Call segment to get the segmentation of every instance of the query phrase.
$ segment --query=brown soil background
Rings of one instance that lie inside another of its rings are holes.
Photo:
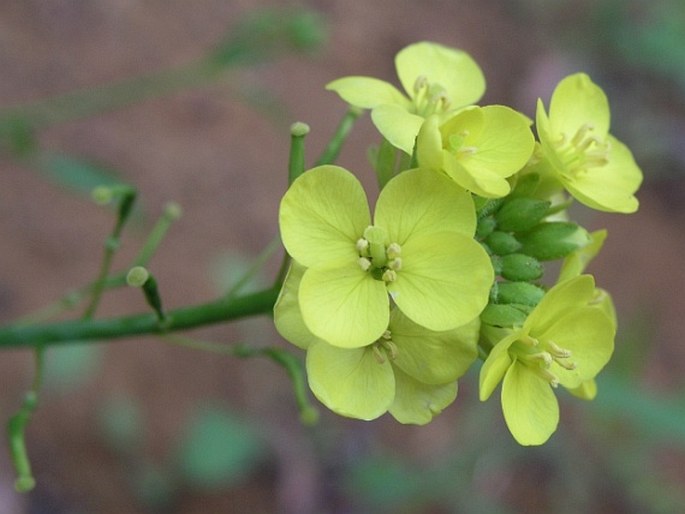
[[[299,120],[309,123],[313,131],[307,141],[309,156],[318,154],[346,107],[322,86],[332,79],[349,74],[369,75],[395,81],[392,59],[398,48],[426,38],[468,50],[482,66],[489,83],[484,103],[507,103],[532,116],[536,97],[548,98],[558,78],[577,69],[603,73],[632,94],[629,100],[641,109],[669,109],[673,104],[655,102],[650,76],[606,70],[602,61],[587,62],[554,37],[559,24],[583,24],[582,8],[553,19],[530,7],[541,2],[424,1],[306,1],[327,19],[331,37],[326,48],[315,57],[289,56],[271,64],[235,73],[238,83],[263,86],[287,106],[291,118],[279,125],[233,97],[229,82],[149,101],[117,111],[52,127],[39,133],[42,145],[109,164],[139,189],[146,218],[128,231],[116,263],[123,267],[144,239],[145,231],[167,200],[179,202],[185,214],[173,227],[152,264],[168,308],[207,300],[217,293],[209,270],[219,256],[231,250],[254,256],[276,234],[277,204],[286,184],[289,122]],[[285,373],[268,362],[233,360],[167,346],[157,340],[140,338],[109,344],[100,373],[79,390],[62,395],[46,393],[28,431],[28,442],[39,487],[29,501],[12,492],[13,475],[5,448],[0,451],[0,513],[143,513],[126,484],[127,467],[98,439],[94,426],[101,399],[114,391],[141,399],[149,424],[145,437],[149,456],[163,458],[192,407],[218,400],[256,421],[266,431],[275,454],[272,466],[236,488],[206,495],[185,494],[174,512],[354,512],[347,499],[332,498],[308,431],[300,426]],[[187,63],[214,46],[241,14],[269,3],[256,1],[104,0],[11,0],[0,3],[0,105],[9,105]],[[583,214],[587,228],[608,227],[610,236],[604,251],[592,268],[600,284],[614,294],[621,321],[649,313],[651,331],[642,384],[657,391],[682,390],[685,366],[683,289],[685,285],[682,181],[668,180],[643,164],[647,178],[637,216]],[[113,222],[110,212],[64,190],[5,156],[0,161],[0,320],[7,322],[46,304],[96,275],[103,241]],[[401,427],[386,419],[370,425],[323,416],[345,445],[377,437],[414,459],[425,461],[445,450],[442,443],[461,421],[456,404],[428,428]],[[3,420],[17,407],[32,375],[30,353],[11,349],[0,358],[0,414]],[[340,163],[370,178],[364,148],[377,139],[367,118],[362,120],[347,144]],[[251,335],[266,345],[279,340],[268,324],[243,327],[219,326],[197,332],[203,338],[231,342]],[[99,314],[113,315],[146,309],[135,290],[108,295]],[[616,134],[630,137],[630,113],[614,109]],[[682,102],[673,109],[673,124],[682,119]],[[628,140],[638,156],[644,141]]]

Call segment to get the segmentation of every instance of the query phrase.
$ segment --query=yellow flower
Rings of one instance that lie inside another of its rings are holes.
[[[479,101],[485,90],[485,79],[477,63],[466,52],[430,42],[419,42],[406,47],[398,53],[395,59],[397,73],[406,95],[391,84],[375,78],[359,76],[344,77],[328,84],[326,88],[338,93],[341,98],[350,104],[365,109],[371,109],[372,120],[380,132],[390,143],[408,154],[412,153],[416,137],[425,118],[433,114],[448,114]]]
[[[607,99],[603,91],[584,73],[578,73],[567,77],[558,84],[552,96],[548,117],[541,100],[538,100],[536,121],[541,150],[553,174],[573,197],[587,206],[601,211],[631,213],[638,209],[638,201],[634,195],[642,181],[642,173],[628,148],[609,133],[610,113]]]

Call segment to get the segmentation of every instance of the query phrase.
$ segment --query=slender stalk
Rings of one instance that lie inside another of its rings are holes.
[[[363,111],[355,107],[350,107],[339,124],[334,135],[331,139],[319,158],[314,165],[330,164],[336,161],[342,147],[353,127],[355,122],[361,115]]]
[[[0,327],[0,348],[19,347],[36,347],[44,344],[49,345],[79,341],[86,343],[141,335],[158,334],[174,331],[191,329],[200,326],[228,321],[249,316],[270,313],[279,293],[279,288],[269,288],[258,292],[234,298],[222,298],[207,303],[181,308],[167,312],[165,323],[161,326],[156,315],[152,313],[102,319],[71,320],[37,325],[13,325]]]
[[[171,202],[166,205],[162,214],[153,228],[143,246],[133,262],[133,266],[147,266],[147,265],[163,240],[172,224],[181,216],[181,209],[178,204]]]
[[[103,258],[98,276],[93,286],[91,300],[86,309],[83,315],[84,319],[92,318],[96,310],[105,288],[115,253],[119,249],[121,233],[125,225],[129,218],[136,196],[136,192],[126,187],[119,200],[119,204],[116,224],[111,234],[106,241]]]
[[[31,389],[26,394],[22,405],[18,412],[9,419],[7,426],[7,432],[9,443],[11,459],[17,475],[14,488],[19,492],[27,492],[33,489],[35,485],[35,480],[32,473],[25,442],[25,429],[38,405],[38,396],[42,383],[44,368],[44,355],[45,349],[42,345],[35,348],[35,374]]]

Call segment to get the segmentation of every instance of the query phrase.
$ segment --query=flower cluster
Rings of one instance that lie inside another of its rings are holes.
[[[536,117],[537,141],[529,117],[502,105],[474,106],[486,89],[482,71],[468,54],[435,43],[421,42],[401,50],[396,57],[397,74],[405,92],[386,82],[371,77],[344,77],[326,86],[354,107],[369,110],[383,142],[370,154],[381,188],[372,217],[363,186],[352,173],[336,165],[322,165],[306,171],[294,181],[282,200],[279,213],[281,236],[292,263],[274,310],[276,327],[284,338],[306,351],[308,382],[315,396],[332,410],[344,416],[369,420],[388,412],[401,423],[425,424],[457,398],[457,381],[479,357],[484,361],[480,374],[480,398],[486,401],[499,384],[505,421],[515,439],[524,446],[542,444],[553,434],[560,415],[554,389],[562,386],[579,398],[592,399],[596,393],[595,377],[609,360],[613,351],[616,319],[611,298],[584,271],[589,261],[600,251],[606,232],[590,233],[569,219],[567,209],[573,199],[601,211],[629,213],[638,209],[634,194],[643,178],[628,149],[609,133],[609,106],[603,91],[582,73],[567,77],[555,88],[548,112],[539,100]],[[544,286],[544,262],[562,260],[561,272],[554,285]]]

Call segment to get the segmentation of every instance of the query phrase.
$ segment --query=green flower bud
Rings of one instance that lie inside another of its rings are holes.
[[[513,198],[505,203],[495,215],[499,230],[513,232],[523,232],[529,230],[539,223],[547,213],[550,205],[550,203],[546,201],[529,198]]]
[[[533,306],[537,305],[544,295],[544,290],[536,285],[525,282],[500,282],[498,285],[497,297],[499,302],[503,304],[520,304],[529,306]]]
[[[518,238],[522,245],[521,252],[537,259],[544,261],[559,259],[565,257],[574,251],[579,249],[590,243],[591,239],[587,231],[574,223],[568,222],[548,222],[539,225],[528,233]]]
[[[135,266],[128,271],[126,278],[127,284],[132,287],[142,287],[146,283],[150,276],[149,272],[145,267],[141,266]]]
[[[501,256],[500,263],[501,269],[500,273],[503,278],[514,281],[528,281],[535,280],[541,277],[543,273],[543,268],[538,260],[530,256],[519,253]]]
[[[481,314],[480,318],[483,323],[494,326],[503,327],[522,326],[527,317],[527,313],[511,305],[495,304],[488,304]]]
[[[505,255],[513,253],[519,250],[522,245],[514,236],[508,233],[499,231],[493,231],[485,240],[485,242],[495,255]]]
[[[476,231],[476,238],[480,240],[484,239],[493,232],[497,225],[496,219],[492,216],[487,216],[478,220]]]

